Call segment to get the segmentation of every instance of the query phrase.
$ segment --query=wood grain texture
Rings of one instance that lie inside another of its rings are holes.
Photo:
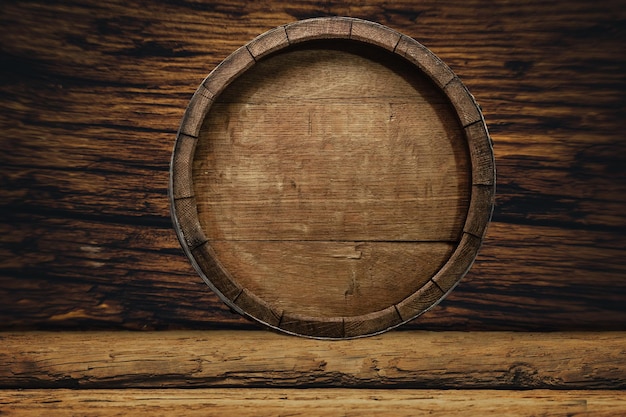
[[[333,342],[296,338],[264,331],[218,331],[118,332],[29,332],[0,334],[0,387],[9,389],[22,388],[75,388],[278,387],[322,387],[450,389],[626,389],[626,335],[622,332],[566,333],[460,332],[394,332],[368,338]]]
[[[182,254],[172,230],[166,193],[168,165],[174,140],[184,109],[203,77],[233,51],[266,30],[298,19],[327,15],[346,15],[376,21],[419,40],[450,66],[481,104],[492,137],[498,166],[498,191],[493,221],[474,267],[444,302],[412,324],[413,328],[481,330],[626,329],[626,210],[626,144],[623,139],[626,58],[623,49],[626,12],[622,1],[575,1],[498,3],[475,1],[376,2],[273,2],[265,3],[224,2],[202,3],[175,1],[143,7],[130,1],[64,3],[5,1],[0,6],[0,146],[0,214],[0,320],[2,328],[182,328],[251,327],[248,322],[232,314],[203,284]]]
[[[0,391],[0,411],[4,416],[16,417],[38,415],[127,416],[130,408],[135,413],[148,416],[176,415],[195,416],[218,416],[227,415],[250,416],[417,416],[421,415],[442,416],[461,414],[467,416],[531,416],[538,415],[550,417],[620,416],[626,406],[626,401],[611,391],[502,391],[479,390],[463,391],[404,390],[336,390],[312,389],[307,390],[287,389],[202,389],[82,390],[65,390],[50,390]]]
[[[201,131],[194,157],[193,178],[199,219],[208,239],[318,241],[341,240],[382,241],[457,241],[468,209],[471,165],[462,130],[444,95],[413,69],[389,54],[335,42],[286,53],[260,63],[234,82],[215,102]]]
[[[384,309],[398,303],[424,285],[450,257],[455,245],[445,242],[434,243],[390,242],[241,242],[216,241],[211,244],[218,259],[238,283],[282,310],[323,317],[350,317]],[[279,281],[272,277],[283,277]]]

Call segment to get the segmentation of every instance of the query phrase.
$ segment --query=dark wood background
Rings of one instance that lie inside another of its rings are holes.
[[[404,328],[439,330],[626,330],[626,1],[551,1],[495,2],[483,0],[398,2],[234,1],[21,1],[3,0],[0,4],[0,272],[0,329],[172,329],[257,328],[228,310],[198,277],[181,251],[170,222],[167,192],[169,161],[176,132],[189,98],[206,75],[232,51],[266,30],[295,20],[319,16],[344,15],[376,21],[417,39],[450,65],[481,104],[494,144],[498,174],[496,208],[486,241],[472,270],[444,302]]]

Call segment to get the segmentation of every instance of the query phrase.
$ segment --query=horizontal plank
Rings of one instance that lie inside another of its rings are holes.
[[[354,85],[335,76],[340,69],[331,67],[315,71],[330,74],[307,86],[325,100],[313,103],[288,96],[277,99],[271,104],[214,104],[198,139],[192,176],[200,221],[209,239],[314,240],[458,240],[469,204],[469,157],[455,117],[444,104],[402,102],[380,96],[385,92],[371,91],[369,96],[380,100],[377,104],[332,95],[354,90]],[[291,59],[309,62],[343,61],[345,71],[360,85],[370,82],[366,77],[356,77],[372,65],[367,60],[352,62],[340,54],[335,59],[296,55]],[[290,68],[280,70],[272,67],[273,72],[285,73],[276,82],[287,86],[303,78]],[[392,72],[385,77],[383,86],[397,83],[398,75]],[[252,73],[256,84],[267,84],[267,74]],[[257,87],[253,98],[264,94],[264,87]],[[329,85],[329,91],[319,91],[318,84]],[[401,84],[405,90],[413,86]]]
[[[278,306],[286,312],[296,312],[303,315],[329,317],[355,316],[381,310],[400,302],[423,286],[451,256],[456,244],[441,242],[277,242],[258,241],[245,242],[217,241],[210,243],[220,264],[231,273],[234,280],[270,304]]]
[[[420,103],[428,102],[442,104],[446,103],[445,97],[433,85],[431,81],[419,73],[416,77],[414,66],[385,50],[334,39],[325,41],[317,41],[305,46],[285,51],[269,60],[262,60],[242,77],[235,80],[218,100],[223,103],[275,104],[289,100],[299,104],[332,102],[334,101],[358,103],[379,102],[383,99],[394,101]],[[267,79],[279,81],[275,83],[268,83]],[[319,80],[313,87],[311,80]]]
[[[82,328],[173,329],[202,329],[228,326],[251,328],[250,323],[229,311],[201,280],[183,254],[168,221],[161,227],[124,219],[124,223],[109,222],[104,219],[65,219],[45,216],[45,212],[37,215],[31,213],[6,215],[6,232],[0,242],[0,328],[64,328],[75,326]],[[585,232],[549,227],[492,223],[483,246],[471,271],[443,302],[410,324],[410,328],[439,330],[625,330],[626,266],[623,261],[623,237],[610,232]]]
[[[394,332],[368,338],[333,342],[306,339],[266,332],[236,331],[216,331],[190,332],[173,331],[169,332],[40,332],[0,333],[0,388],[20,388],[257,387],[354,387],[514,389],[626,389],[626,334],[622,332],[571,333],[453,332]]]
[[[179,389],[159,390],[155,389],[73,390],[62,389],[58,390],[0,390],[0,411],[3,415],[14,417],[50,414],[59,415],[88,415],[127,416],[129,408],[138,414],[149,416],[175,415],[196,416],[219,416],[226,415],[249,416],[389,416],[393,417],[422,415],[441,416],[460,414],[467,416],[524,416],[539,415],[548,417],[621,416],[626,403],[621,391],[558,391],[536,390],[529,391],[455,390],[422,390],[286,389]]]

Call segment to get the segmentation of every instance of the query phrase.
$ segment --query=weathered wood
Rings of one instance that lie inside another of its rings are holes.
[[[213,105],[196,147],[193,177],[199,217],[208,239],[247,240],[457,241],[469,202],[468,173],[471,167],[462,130],[445,100],[424,78],[415,76],[415,70],[390,56],[349,45],[341,46],[336,42],[283,54],[258,64],[240,79]]]
[[[349,15],[379,22],[421,41],[453,69],[480,102],[492,137],[498,165],[498,193],[494,219],[473,269],[445,301],[411,326],[432,329],[506,329],[527,330],[626,329],[625,249],[626,156],[623,128],[626,56],[622,53],[626,10],[620,0],[597,2],[576,1],[495,3],[474,0],[456,1],[315,3],[171,2],[142,7],[130,1],[70,4],[4,1],[0,5],[0,89],[1,161],[0,318],[2,328],[49,328],[56,327],[155,328],[244,327],[250,324],[231,314],[211,291],[207,291],[180,251],[171,227],[167,197],[167,173],[174,137],[190,97],[202,78],[231,52],[264,31],[295,20],[324,15]]]
[[[322,314],[326,317],[359,315],[384,309],[403,300],[403,294],[410,294],[422,286],[433,276],[452,254],[455,245],[448,242],[433,243],[388,242],[265,242],[217,241],[211,243],[217,257],[242,286],[288,311],[300,311],[308,315]],[[406,272],[413,270],[419,271],[411,275]],[[281,277],[280,281],[270,277]]]
[[[531,416],[538,415],[550,417],[621,416],[626,404],[621,392],[609,391],[548,391],[544,390],[522,391],[484,390],[456,391],[408,390],[337,390],[313,389],[304,390],[290,389],[204,389],[132,390],[50,390],[0,391],[0,413],[12,417],[39,415],[126,416],[131,409],[133,413],[149,416],[175,415],[196,416],[220,416],[224,415],[253,416],[412,416],[418,415],[441,416],[460,414],[467,416]]]
[[[0,264],[5,277],[0,288],[0,320],[5,328],[99,327],[140,329],[213,328],[227,326],[250,327],[246,321],[231,313],[197,276],[184,256],[168,223],[163,226],[103,221],[99,218],[82,220],[44,217],[30,213],[11,215],[5,218],[12,227],[2,238]],[[623,251],[613,233],[568,231],[561,228],[495,223],[490,226],[486,241],[473,268],[462,282],[443,302],[420,318],[412,327],[421,329],[490,330],[607,330],[623,328],[626,321],[623,298],[626,291]]]
[[[192,332],[171,331],[167,332],[42,332],[0,333],[0,388],[24,388],[241,387],[315,387],[501,389],[626,389],[626,335],[622,332],[570,333],[454,332],[392,332],[364,339],[329,342],[290,337],[263,331],[226,331]]]

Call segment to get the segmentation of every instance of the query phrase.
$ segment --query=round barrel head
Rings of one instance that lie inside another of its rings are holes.
[[[173,221],[182,246],[198,273],[229,307],[279,331],[311,337],[336,339],[358,337],[383,332],[415,318],[438,303],[456,285],[472,265],[490,219],[494,201],[495,167],[491,142],[480,109],[463,84],[443,62],[417,41],[376,23],[356,19],[335,17],[305,20],[272,29],[235,51],[210,73],[192,97],[181,124],[172,156],[170,194]]]

